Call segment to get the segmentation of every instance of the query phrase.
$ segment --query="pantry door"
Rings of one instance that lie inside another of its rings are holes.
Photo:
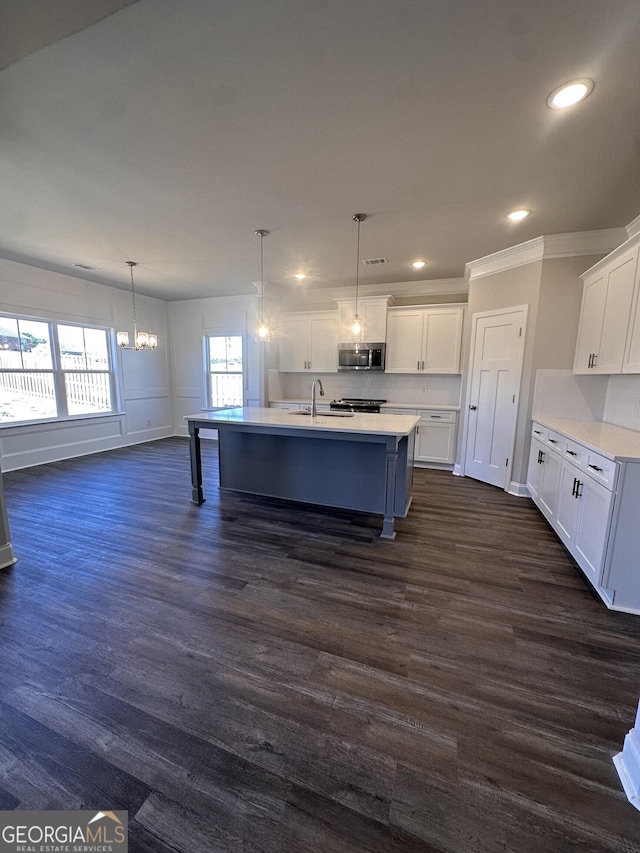
[[[474,315],[471,348],[470,387],[468,397],[467,430],[464,475],[507,489],[511,473],[526,324],[526,305],[499,311]]]

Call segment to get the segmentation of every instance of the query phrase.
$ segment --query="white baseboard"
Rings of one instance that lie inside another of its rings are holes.
[[[12,546],[9,542],[0,547],[0,569],[6,568],[16,562],[16,559],[13,553]]]
[[[452,473],[456,476],[464,476],[461,465],[457,463],[456,463],[453,468],[453,472]]]
[[[639,732],[634,728],[626,735],[622,751],[613,757],[613,761],[628,799],[635,808],[640,810],[640,746],[638,742]]]
[[[507,490],[509,494],[521,497],[529,497],[529,493],[525,483],[518,483],[514,481],[511,481]]]

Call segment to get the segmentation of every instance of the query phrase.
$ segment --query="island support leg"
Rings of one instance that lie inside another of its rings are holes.
[[[192,496],[191,501],[199,505],[205,502],[202,487],[201,447],[200,442],[199,428],[190,422],[188,425],[189,429],[190,443],[190,457],[192,488]]]
[[[396,536],[394,527],[396,482],[396,478],[398,459],[398,450],[396,444],[393,448],[388,446],[386,451],[385,486],[385,504],[382,533],[379,535],[383,538],[393,540]]]

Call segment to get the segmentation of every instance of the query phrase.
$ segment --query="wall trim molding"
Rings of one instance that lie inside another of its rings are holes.
[[[629,238],[636,236],[640,231],[640,214],[626,226],[626,230]]]
[[[517,245],[507,248],[465,264],[465,276],[469,281],[546,259],[608,253],[628,239],[627,229],[623,228],[615,228],[601,230],[541,236]]]

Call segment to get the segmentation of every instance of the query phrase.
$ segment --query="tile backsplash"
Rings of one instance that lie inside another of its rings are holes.
[[[355,372],[345,373],[315,374],[311,371],[307,373],[279,373],[280,389],[283,399],[307,399],[311,393],[311,385],[316,376],[322,380],[326,398],[330,400],[346,397],[385,399],[391,402],[404,403],[414,403],[422,405],[451,405],[456,406],[460,405],[461,375],[424,374],[418,375]]]

